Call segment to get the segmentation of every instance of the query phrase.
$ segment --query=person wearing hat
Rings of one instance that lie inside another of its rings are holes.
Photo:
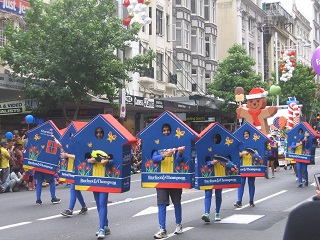
[[[0,168],[2,169],[1,174],[2,172],[1,178],[1,182],[5,183],[10,173],[10,163],[9,163],[11,159],[10,155],[6,147],[8,143],[5,141],[1,141],[0,143],[1,157]]]

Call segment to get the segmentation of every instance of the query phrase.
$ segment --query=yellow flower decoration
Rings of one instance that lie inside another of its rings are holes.
[[[157,138],[155,141],[156,144],[159,144],[160,142],[159,138],[158,140]]]
[[[212,152],[212,147],[209,147],[208,150],[210,152]]]
[[[45,145],[41,145],[41,148],[44,149],[45,147]]]
[[[174,136],[176,136],[180,139],[181,136],[184,136],[185,132],[186,131],[181,131],[180,128],[177,128],[176,131],[176,135]]]
[[[34,137],[34,141],[35,139],[36,141],[41,139],[41,138],[37,133]]]
[[[92,146],[92,142],[90,142],[86,145],[91,148]]]
[[[116,135],[112,135],[112,134],[111,130],[108,134],[108,136],[107,140],[111,142],[110,143],[114,140],[116,139]]]
[[[226,139],[226,140],[225,144],[229,146],[233,143],[234,140],[229,138],[228,136]]]
[[[260,136],[256,133],[254,133],[253,138],[254,141],[256,141],[260,139]]]

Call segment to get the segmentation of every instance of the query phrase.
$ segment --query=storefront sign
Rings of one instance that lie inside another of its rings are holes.
[[[0,0],[0,7],[2,11],[4,11],[16,14],[22,16],[24,16],[26,9],[30,8],[30,4],[28,2],[20,0]]]
[[[154,102],[154,108],[157,109],[164,109],[164,102],[161,100],[159,100],[155,99]]]
[[[152,99],[144,98],[144,107],[149,108],[154,108],[154,99]]]
[[[135,96],[134,99],[134,106],[137,106],[144,107],[144,98],[142,97]]]
[[[8,74],[0,73],[0,89],[7,89],[22,90],[24,88],[25,84],[23,79],[14,78],[10,75]]]
[[[126,105],[134,105],[134,96],[130,95],[126,95],[126,100],[125,101]]]
[[[28,99],[26,100],[20,100],[4,102],[0,103],[0,115],[6,115],[19,114],[23,114],[30,113],[32,108],[36,107],[37,106],[37,102],[36,100],[32,100]]]

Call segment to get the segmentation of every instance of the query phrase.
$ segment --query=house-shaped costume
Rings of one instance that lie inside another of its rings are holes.
[[[165,111],[136,136],[141,139],[142,149],[142,187],[149,188],[192,188],[194,185],[194,163],[196,154],[195,147],[195,142],[199,137],[199,135],[175,115],[169,111]],[[182,162],[177,161],[175,154],[170,157],[166,157],[162,162],[153,162],[152,157],[153,152],[156,151],[161,152],[169,149],[174,151],[180,147],[184,147],[185,149],[183,153],[184,159]],[[162,129],[165,124],[169,125],[171,129],[171,133],[167,136],[163,135]]]
[[[73,140],[76,146],[75,163],[75,179],[76,190],[82,190],[98,192],[118,193],[125,192],[130,190],[131,162],[131,145],[136,142],[136,138],[110,114],[99,114],[73,136]],[[101,164],[101,158],[110,159],[111,164],[105,165]],[[98,162],[94,164],[87,163],[87,159],[92,158],[93,156]],[[103,133],[101,140],[96,137],[97,129],[101,129],[98,131]]]
[[[200,134],[201,138],[196,143],[197,155],[195,169],[195,188],[202,190],[230,188],[237,188],[241,186],[240,180],[239,169],[240,165],[238,149],[241,144],[241,141],[237,139],[234,135],[218,123],[212,123],[204,129]],[[212,160],[217,160],[218,164],[211,165]]]
[[[315,150],[317,145],[317,141],[316,139],[320,137],[314,130],[307,122],[302,122],[293,128],[287,133],[287,146],[286,159],[304,163],[309,164],[315,164]]]
[[[51,174],[56,174],[58,165],[60,158],[60,147],[58,139],[60,139],[61,135],[59,130],[52,121],[47,121],[42,124],[28,131],[28,142],[26,147],[26,151],[24,156],[23,167],[26,170],[34,170],[40,172]]]
[[[63,149],[61,150],[70,154],[76,154],[75,150],[76,148],[75,144],[72,139],[73,135],[77,132],[87,124],[86,122],[80,122],[72,121],[68,126],[67,128],[60,130],[60,131],[62,135],[60,139],[59,140]],[[72,158],[64,158],[66,159],[61,159],[60,166],[60,180],[63,181],[67,182],[74,183],[74,159]]]
[[[267,144],[271,141],[265,134],[260,131],[254,126],[248,122],[246,122],[237,129],[233,134],[244,143],[240,146],[239,151],[245,151],[247,152],[246,156],[241,159],[240,172],[241,177],[265,177],[267,169],[267,158],[266,154],[267,148]],[[249,138],[245,140],[244,134],[246,131],[249,132]],[[239,157],[239,153],[238,151],[238,159]]]

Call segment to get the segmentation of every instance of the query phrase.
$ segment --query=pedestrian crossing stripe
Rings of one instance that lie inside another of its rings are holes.
[[[252,222],[257,220],[265,216],[266,215],[254,215],[238,214],[234,214],[230,216],[223,219],[221,219],[221,221],[215,223],[219,223],[236,224],[247,224],[252,223]]]

